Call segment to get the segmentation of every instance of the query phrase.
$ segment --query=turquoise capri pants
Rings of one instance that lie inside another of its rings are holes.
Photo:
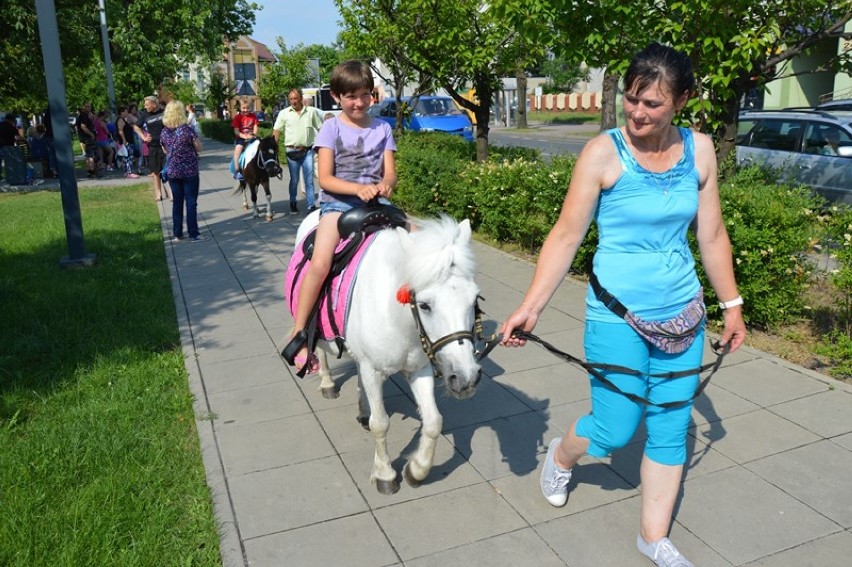
[[[590,375],[591,385],[591,413],[579,419],[575,429],[576,435],[590,440],[588,454],[600,458],[605,457],[615,449],[623,447],[632,439],[644,413],[647,436],[644,453],[647,457],[657,463],[674,466],[686,463],[686,435],[693,403],[670,409],[642,405],[606,388],[601,382]],[[654,347],[625,322],[613,322],[587,321],[585,328],[585,355],[588,362],[616,364],[637,370],[645,374],[663,373],[697,368],[702,362],[705,332],[703,324],[698,332],[692,345],[683,353],[669,354]],[[671,379],[640,377],[604,371],[603,375],[621,389],[658,403],[685,400],[693,397],[699,381],[699,375]]]

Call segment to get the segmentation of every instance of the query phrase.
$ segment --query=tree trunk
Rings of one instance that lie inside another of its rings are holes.
[[[474,113],[477,119],[476,132],[476,151],[477,161],[483,162],[488,159],[488,135],[489,131],[491,100],[493,95],[493,91],[487,77],[485,77],[480,80],[475,80],[474,85],[478,101]]]
[[[617,127],[616,112],[616,97],[618,84],[620,77],[617,75],[605,73],[602,89],[602,101],[601,132]]]
[[[739,94],[723,102],[721,117],[723,123],[717,139],[719,140],[717,151],[717,161],[720,165],[731,151],[735,149],[739,110],[740,106],[740,96]],[[734,90],[739,93],[738,89]]]
[[[516,78],[517,86],[517,110],[516,117],[518,129],[524,129],[528,128],[526,107],[527,89],[527,78],[524,69],[519,65]]]

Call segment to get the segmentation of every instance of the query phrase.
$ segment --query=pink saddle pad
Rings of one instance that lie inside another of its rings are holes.
[[[352,291],[363,256],[376,237],[375,233],[365,238],[353,256],[351,260],[332,281],[328,294],[320,298],[321,302],[318,314],[317,330],[320,337],[325,340],[333,340],[337,336],[331,323],[332,319],[342,338],[350,307]],[[295,316],[299,291],[310,260],[304,259],[303,246],[304,240],[297,244],[296,248],[288,264],[285,281],[285,296],[290,313]],[[339,242],[336,252],[342,250],[349,240]]]

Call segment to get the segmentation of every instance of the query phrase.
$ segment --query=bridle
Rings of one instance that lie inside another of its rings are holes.
[[[421,346],[432,367],[434,376],[439,379],[443,377],[436,355],[442,348],[456,341],[461,345],[465,340],[469,340],[474,350],[474,355],[477,361],[486,355],[494,346],[482,351],[476,351],[477,341],[483,341],[482,311],[479,306],[479,300],[482,296],[477,296],[474,306],[474,322],[473,329],[454,332],[446,335],[434,341],[430,339],[421,319],[420,312],[417,302],[415,293],[411,291],[408,303],[418,330]]]
[[[274,157],[270,158],[264,158],[262,149],[259,146],[256,156],[257,166],[261,169],[268,172],[267,168],[270,163],[274,163],[276,168],[278,172],[277,177],[279,180],[283,180],[283,170],[280,165],[277,155],[277,150],[274,154]]]

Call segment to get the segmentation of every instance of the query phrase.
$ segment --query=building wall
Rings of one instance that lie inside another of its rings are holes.
[[[781,75],[803,73],[774,81],[768,84],[768,90],[765,94],[763,108],[768,109],[775,109],[798,106],[814,106],[820,102],[833,99],[852,98],[852,78],[846,73],[819,72],[811,73],[807,72],[820,66],[837,54],[849,51],[852,47],[852,40],[830,39],[825,41],[821,47],[809,55],[798,57],[786,63],[781,70]],[[846,24],[846,32],[852,32],[852,21]]]

